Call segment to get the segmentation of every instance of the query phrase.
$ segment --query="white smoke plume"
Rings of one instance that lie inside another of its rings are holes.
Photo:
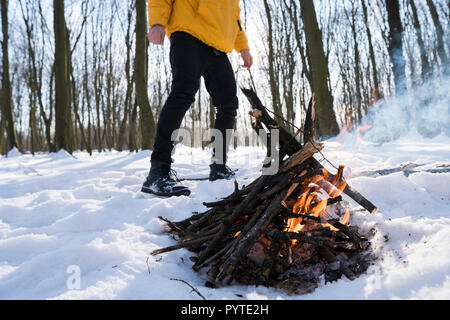
[[[363,139],[369,141],[377,143],[381,143],[395,140],[412,132],[416,132],[426,138],[432,138],[438,135],[443,134],[450,136],[450,77],[448,76],[438,79],[433,79],[422,85],[408,90],[405,94],[398,96],[392,96],[379,101],[369,109],[367,114],[362,123],[363,126],[371,126],[370,129],[362,133]]]

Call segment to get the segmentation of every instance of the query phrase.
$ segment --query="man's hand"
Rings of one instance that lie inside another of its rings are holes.
[[[244,65],[241,66],[247,69],[249,69],[252,67],[253,63],[253,58],[249,50],[242,50],[241,52],[241,56],[244,62]]]
[[[148,34],[148,39],[150,43],[158,45],[163,45],[166,33],[165,32],[165,28],[161,25],[154,25],[150,30],[150,31]]]

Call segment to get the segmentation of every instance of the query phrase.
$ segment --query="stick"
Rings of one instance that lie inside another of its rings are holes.
[[[280,142],[281,150],[285,151],[289,156],[295,153],[303,147],[296,139],[292,139],[292,135],[286,130],[281,126],[279,125],[277,121],[272,118],[267,111],[265,106],[262,103],[254,91],[250,89],[240,88],[249,101],[252,107],[260,112],[255,114],[258,120],[262,122],[267,128],[274,128],[279,129],[280,137]]]
[[[318,152],[322,150],[325,146],[321,143],[308,142],[302,149],[290,157],[289,158],[284,164],[280,170],[280,172],[286,172],[295,167],[301,164]]]
[[[194,214],[189,218],[178,222],[175,222],[175,224],[183,228],[188,228],[196,221],[200,219],[206,215],[210,213],[211,210],[208,210],[207,212]]]
[[[232,245],[232,243],[228,243],[225,247],[218,251],[216,253],[201,264],[197,266],[195,266],[192,268],[196,271],[198,271],[204,267],[207,266],[220,257],[221,257],[229,250]]]
[[[360,244],[361,244],[362,240],[359,235],[358,235],[354,232],[348,227],[336,220],[329,220],[328,223],[332,225],[334,227],[338,229],[346,235],[354,242]]]
[[[185,241],[176,245],[156,250],[155,250],[150,254],[154,256],[163,253],[174,251],[179,249],[201,244],[213,238],[214,236],[215,235],[211,235],[201,238],[200,238],[193,240]]]
[[[357,191],[347,184],[347,185],[343,192],[368,211],[373,214],[375,214],[378,210],[378,208],[374,205]]]
[[[242,201],[244,199],[241,197],[237,197],[233,198],[228,198],[214,202],[210,202],[208,203],[204,202],[203,205],[208,208],[223,206],[231,203],[238,202]]]
[[[179,226],[175,223],[170,221],[171,220],[166,219],[161,216],[159,216],[159,219],[167,223],[167,224],[172,230],[176,230],[177,232],[194,239],[198,238],[199,237],[195,234],[186,230]]]
[[[352,280],[356,279],[356,275],[343,263],[326,247],[322,246],[323,247],[317,247],[318,252],[326,259],[328,263],[332,263],[337,261],[341,262],[340,263],[341,272],[350,280]]]
[[[343,192],[344,193],[360,205],[365,209],[371,213],[374,214],[378,211],[378,208],[374,205],[357,191],[357,190],[353,189],[348,183],[347,185]],[[318,169],[322,169],[324,168],[315,158],[311,157],[310,159],[313,166],[317,168]]]
[[[263,271],[262,273],[266,281],[269,276],[276,259],[281,249],[283,244],[286,240],[282,231],[278,230],[274,230],[274,231],[271,236],[272,238],[272,242],[270,247],[268,253],[267,253],[263,263]]]
[[[207,273],[207,277],[206,279],[205,286],[209,288],[215,288],[216,286],[216,278],[219,271],[219,269],[217,266],[213,266]]]
[[[315,112],[315,98],[314,93],[311,99],[307,110],[305,122],[304,126],[303,143],[305,144],[309,141],[313,141],[314,137],[314,132]]]
[[[328,237],[315,236],[311,236],[300,234],[302,233],[288,232],[284,232],[284,236],[288,239],[293,240],[297,240],[302,243],[307,243],[315,246],[318,247],[324,246],[324,245],[332,247],[333,246],[331,241],[330,241]]]
[[[265,230],[272,219],[278,212],[281,202],[287,193],[286,189],[275,198],[267,208],[251,230],[242,238],[242,242],[219,269],[218,279],[221,281],[228,275],[232,274],[240,262],[248,253],[258,238]]]
[[[331,205],[342,201],[343,200],[342,196],[338,196],[338,197],[328,199],[327,201],[327,205]]]
[[[237,238],[233,241],[231,246],[229,250],[225,253],[222,260],[225,261],[234,251],[238,245],[242,242],[244,237],[253,227],[259,219],[260,216],[270,203],[269,200],[265,200],[260,206],[258,206],[255,213],[250,220],[241,231],[241,232]]]
[[[265,186],[265,182],[267,181],[269,176],[263,176],[258,182],[250,193],[234,210],[230,217],[224,220],[222,224],[221,229],[215,237],[209,244],[206,250],[203,252],[194,266],[194,267],[199,265],[205,261],[211,254],[217,244],[226,233],[230,227],[233,222],[240,216],[242,212],[252,200],[252,199],[256,197],[260,191]]]
[[[313,216],[300,214],[292,213],[293,214],[289,214],[284,218],[291,219],[301,219],[310,220],[319,223],[321,222],[321,218],[319,217],[315,217]]]
[[[269,199],[274,195],[281,191],[282,190],[288,185],[289,185],[291,181],[294,176],[292,173],[287,173],[282,176],[282,180],[276,185],[270,188],[265,192],[259,196],[260,201],[261,200],[265,200]]]
[[[186,229],[189,231],[191,231],[197,228],[205,222],[213,215],[216,213],[217,209],[215,208],[205,213],[201,218],[197,220]]]
[[[189,286],[192,290],[194,292],[200,296],[203,300],[206,300],[206,298],[194,287],[187,282],[187,281],[179,279],[171,278],[169,279],[173,281],[178,281],[183,283]]]

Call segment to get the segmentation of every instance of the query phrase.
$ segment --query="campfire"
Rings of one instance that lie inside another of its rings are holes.
[[[304,145],[299,142],[272,118],[253,91],[242,89],[254,109],[251,114],[255,119],[253,128],[266,130],[269,136],[274,129],[279,129],[280,143],[280,168],[274,175],[262,175],[248,185],[240,188],[236,181],[234,193],[218,201],[204,204],[208,209],[205,213],[198,213],[183,221],[173,222],[161,217],[167,224],[167,230],[179,239],[179,244],[152,252],[152,256],[184,247],[197,254],[190,259],[194,262],[193,269],[197,271],[207,268],[206,285],[213,288],[222,283],[231,283],[235,281],[242,284],[274,286],[294,295],[312,292],[324,278],[326,283],[345,277],[352,280],[364,273],[373,260],[367,235],[362,235],[358,227],[350,225],[351,213],[342,195],[347,195],[372,214],[377,208],[349,185],[344,178],[344,167],[340,166],[334,173],[327,170],[314,156],[323,150],[323,144],[313,141],[314,103],[311,99],[303,131]]]

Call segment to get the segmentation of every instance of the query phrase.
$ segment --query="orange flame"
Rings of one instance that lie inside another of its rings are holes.
[[[317,175],[304,181],[301,187],[301,193],[293,207],[291,212],[301,215],[311,215],[317,218],[322,218],[327,209],[328,203],[328,199],[337,197],[342,194],[343,191],[347,185],[343,177],[344,167],[340,166],[336,175],[330,174],[328,170],[323,169],[323,175]],[[292,218],[287,221],[286,231],[297,233],[305,229],[306,224],[302,224],[304,219],[300,218]],[[326,223],[322,225],[333,230],[336,228]],[[344,217],[344,222],[349,220],[349,212]],[[322,200],[324,192],[326,194],[326,198]]]
[[[350,221],[350,213],[347,209],[345,213],[345,214],[341,221],[342,224],[348,226]]]

